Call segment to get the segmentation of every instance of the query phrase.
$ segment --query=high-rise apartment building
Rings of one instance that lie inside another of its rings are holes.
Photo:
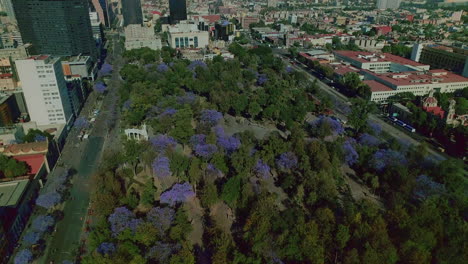
[[[46,55],[40,55],[21,60],[15,62],[19,77],[21,81],[25,100],[31,120],[35,122],[39,125],[58,124],[64,124],[69,123],[73,115],[72,109],[62,68],[62,65],[59,57],[54,57]]]
[[[377,8],[380,9],[398,9],[400,5],[401,1],[402,0],[377,0]]]
[[[122,8],[122,13],[125,27],[126,26],[132,24],[142,24],[143,22],[143,16],[141,6],[141,0],[121,0]]]
[[[186,0],[169,0],[170,18],[171,24],[175,24],[179,21],[187,20],[187,13]]]
[[[14,9],[21,34],[24,43],[32,43],[35,54],[48,54],[56,56],[89,55],[96,59],[97,51],[95,42],[93,36],[89,16],[89,7],[88,0],[22,0],[13,2]]]

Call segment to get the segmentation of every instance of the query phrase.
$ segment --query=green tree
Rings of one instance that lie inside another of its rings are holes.
[[[205,208],[209,208],[210,207],[218,201],[218,197],[217,188],[215,184],[211,182],[205,182],[201,190],[200,199],[202,204]]]
[[[0,178],[4,177],[11,178],[17,177],[20,176],[24,176],[28,172],[28,168],[26,163],[15,160],[14,158],[8,157],[2,154],[0,154]]]
[[[135,177],[136,177],[137,169],[138,165],[140,161],[140,156],[141,154],[146,148],[147,147],[145,143],[135,140],[131,139],[127,139],[124,143],[124,152],[125,160],[130,166]]]
[[[143,205],[148,206],[152,205],[154,203],[155,197],[154,197],[157,190],[152,181],[151,181],[146,184],[141,196],[141,201]]]
[[[352,100],[353,103],[351,107],[351,112],[349,116],[348,117],[349,124],[356,129],[356,131],[360,132],[364,131],[367,127],[367,121],[368,115],[376,111],[376,107],[374,103],[360,98]]]

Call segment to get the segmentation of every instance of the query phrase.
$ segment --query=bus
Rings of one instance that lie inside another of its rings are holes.
[[[409,125],[404,126],[405,129],[413,133],[417,132],[416,131],[416,129]]]
[[[395,121],[396,124],[402,127],[405,127],[407,125],[405,123],[400,120]]]

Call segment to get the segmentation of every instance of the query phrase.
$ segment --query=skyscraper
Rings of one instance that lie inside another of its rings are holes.
[[[13,5],[20,32],[24,43],[33,43],[34,54],[48,54],[57,56],[88,55],[97,58],[97,51],[95,42],[93,38],[89,15],[89,7],[88,0],[22,0],[20,1],[14,1]]]
[[[126,26],[132,24],[142,24],[143,22],[143,18],[140,0],[122,0],[122,13],[124,21],[124,25]]]
[[[170,18],[171,24],[177,23],[178,21],[187,20],[187,15],[186,0],[169,0]]]

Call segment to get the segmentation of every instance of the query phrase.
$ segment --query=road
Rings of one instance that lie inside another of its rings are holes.
[[[340,118],[347,115],[344,110],[340,105],[343,106],[349,105],[351,103],[349,98],[342,94],[337,91],[317,78],[309,71],[305,65],[299,64],[301,66],[295,65],[290,65],[295,69],[302,72],[306,73],[310,81],[316,81],[319,88],[339,103],[337,107],[333,108]],[[368,118],[373,122],[379,124],[382,128],[386,132],[393,137],[404,142],[408,142],[412,145],[419,146],[421,142],[395,127],[389,124],[374,114],[370,114]],[[430,146],[428,146],[427,149],[430,154],[437,160],[445,160],[446,157],[434,149]],[[289,60],[284,57],[285,56],[280,56],[286,64],[290,64]],[[276,54],[285,53],[281,50],[274,50]]]
[[[87,213],[89,207],[91,190],[90,183],[91,176],[95,173],[100,163],[103,151],[108,146],[114,144],[114,138],[118,138],[118,130],[113,128],[118,119],[118,99],[117,90],[119,82],[119,76],[118,75],[119,67],[114,67],[113,75],[109,83],[109,89],[106,95],[103,96],[103,100],[101,112],[96,119],[88,139],[81,142],[77,141],[76,134],[79,132],[74,129],[68,138],[59,161],[63,163],[65,168],[73,167],[77,170],[77,174],[72,177],[73,184],[70,190],[70,197],[72,198],[65,202],[64,211],[64,219],[57,224],[56,229],[46,247],[45,253],[38,263],[48,264],[51,263],[61,263],[65,260],[74,261],[77,255],[79,246],[84,236],[84,229]],[[90,97],[82,111],[81,115],[86,117],[94,110],[96,98],[91,98],[97,94],[93,93]],[[112,58],[114,64],[119,65],[121,51],[118,47],[113,54],[108,56],[108,60]],[[111,41],[118,41],[117,36],[113,36]]]

